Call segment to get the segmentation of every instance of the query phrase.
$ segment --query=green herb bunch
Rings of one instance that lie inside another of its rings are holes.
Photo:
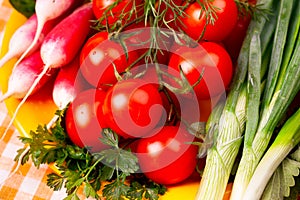
[[[158,199],[160,195],[164,194],[166,190],[165,186],[157,184],[147,178],[142,174],[137,173],[139,169],[137,157],[129,150],[125,150],[119,146],[119,141],[117,136],[111,129],[104,129],[102,133],[103,137],[100,142],[110,146],[111,148],[103,150],[99,152],[92,153],[87,148],[81,148],[73,144],[65,131],[63,123],[63,118],[65,110],[58,110],[56,113],[59,117],[54,126],[48,130],[46,126],[39,125],[36,130],[30,132],[30,137],[20,137],[20,140],[25,144],[24,148],[18,150],[15,160],[25,164],[31,159],[35,166],[39,168],[41,164],[52,164],[58,169],[59,173],[52,173],[48,174],[47,185],[56,191],[66,187],[67,197],[64,199],[79,199],[79,190],[82,186],[84,196],[99,199],[104,198],[109,200],[130,199],[146,199],[153,200]]]

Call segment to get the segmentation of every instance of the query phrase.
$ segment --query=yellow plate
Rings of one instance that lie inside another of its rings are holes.
[[[17,128],[21,135],[29,136],[29,130],[35,130],[38,124],[47,124],[52,117],[53,117],[54,113],[57,108],[52,100],[51,93],[51,86],[52,88],[51,82],[42,89],[42,90],[30,97],[26,103],[22,106],[14,122],[14,126]],[[195,175],[185,182],[168,188],[168,192],[160,199],[171,200],[194,199],[199,183],[199,175]],[[14,9],[10,18],[7,24],[4,36],[3,45],[1,51],[0,58],[7,52],[9,40],[15,30],[25,22],[26,18],[16,11]],[[0,70],[0,83],[1,89],[3,93],[7,90],[7,82],[13,66],[16,61],[15,59],[9,62],[3,67]],[[5,102],[10,115],[12,115],[17,106],[20,101],[11,97],[10,99],[6,100]],[[225,194],[224,199],[228,199],[230,189]],[[229,184],[228,188],[232,187]]]

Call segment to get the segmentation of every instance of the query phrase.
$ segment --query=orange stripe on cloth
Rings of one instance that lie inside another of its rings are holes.
[[[0,200],[9,199],[15,199],[15,195],[16,195],[18,190],[16,189],[14,189],[8,186],[3,186],[0,191]]]

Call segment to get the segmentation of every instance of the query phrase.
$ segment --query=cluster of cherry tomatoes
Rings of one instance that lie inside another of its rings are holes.
[[[101,132],[105,127],[113,130],[124,144],[129,141],[131,150],[137,155],[142,172],[151,179],[161,184],[172,184],[180,182],[192,174],[197,164],[198,147],[190,143],[199,139],[188,130],[193,123],[206,122],[213,106],[220,96],[225,94],[231,81],[234,70],[233,66],[244,35],[237,28],[245,32],[249,21],[243,19],[243,26],[239,25],[238,10],[234,0],[223,0],[201,1],[205,7],[200,5],[198,1],[187,3],[181,0],[161,1],[157,8],[157,15],[164,13],[163,21],[159,29],[151,27],[143,20],[138,20],[148,11],[144,10],[146,1],[138,0],[111,1],[99,0],[93,0],[93,6],[94,14],[97,19],[103,18],[100,24],[111,27],[118,25],[122,27],[122,31],[112,34],[105,30],[97,32],[87,40],[80,53],[80,73],[84,79],[91,87],[79,93],[66,111],[66,129],[72,141],[79,146],[89,146],[94,153],[110,147],[100,143]],[[184,9],[184,15],[176,15],[176,9],[171,9],[170,5],[163,5],[164,1]],[[238,32],[235,44],[229,44]],[[213,24],[207,22],[209,12]],[[110,6],[114,7],[107,11]],[[137,13],[129,12],[133,10]],[[183,38],[182,33],[186,34]]]

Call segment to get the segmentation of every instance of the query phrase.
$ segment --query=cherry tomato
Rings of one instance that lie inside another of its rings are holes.
[[[221,95],[216,96],[208,99],[200,99],[196,97],[194,98],[190,98],[192,97],[186,98],[186,97],[182,95],[180,99],[181,118],[186,122],[189,124],[191,124],[199,122],[207,122],[208,119],[213,109],[217,103],[220,98]]]
[[[102,136],[101,134],[102,130],[105,126],[103,118],[97,118],[97,113],[98,107],[102,106],[106,94],[103,90],[95,89],[89,89],[78,94],[74,100],[69,106],[66,112],[65,122],[66,124],[66,130],[72,142],[80,147],[89,147],[92,152],[96,152],[106,148],[109,147],[105,145],[98,139]]]
[[[144,5],[142,0],[121,0],[123,1],[115,0],[93,0],[93,12],[97,19],[99,19],[104,16],[105,16],[102,22],[100,23],[104,24],[108,23],[109,27],[115,23],[119,20],[121,20],[122,24],[122,25],[136,19],[137,17],[142,15],[143,13],[143,9]],[[115,6],[110,10],[108,9],[112,6]],[[138,12],[136,13],[132,13],[133,10]]]
[[[154,130],[151,137],[143,138],[139,139],[137,146],[137,156],[139,160],[140,167],[143,173],[150,179],[158,183],[163,184],[173,184],[178,183],[184,180],[190,176],[194,171],[197,164],[197,157],[198,147],[189,143],[194,141],[194,137],[190,134],[184,129],[177,126],[166,126]]]
[[[163,111],[162,101],[159,93],[156,87],[151,84],[139,79],[129,79],[127,80],[121,81],[116,84],[111,88],[108,91],[102,108],[106,124],[119,135],[128,138],[141,137],[148,134],[159,122],[161,118]]]
[[[117,81],[115,74],[115,69],[120,73],[124,72],[126,68],[134,63],[138,57],[137,52],[133,51],[130,51],[126,54],[121,44],[117,42],[108,39],[108,32],[99,32],[92,37],[86,42],[81,51],[80,58],[80,69],[85,79],[92,85],[96,87],[107,89],[107,86],[115,84]]]
[[[248,26],[250,22],[250,16],[246,17],[247,16],[243,17],[240,17],[237,22],[231,33],[223,40],[223,42],[228,52],[232,58],[233,61],[236,61],[238,56],[243,42],[247,32]]]
[[[243,42],[246,35],[247,31],[251,18],[252,18],[250,13],[247,13],[247,11],[243,9],[242,8],[239,12],[238,20],[237,20],[236,24],[233,29],[230,33],[223,41],[224,44],[226,48],[231,56],[233,61],[235,62],[236,61],[238,56]],[[247,3],[251,6],[255,6],[256,2],[256,0],[248,0]]]
[[[184,11],[186,14],[180,17],[181,23],[178,24],[183,31],[194,40],[198,40],[201,36],[203,29],[205,32],[202,39],[210,41],[221,41],[231,32],[234,27],[237,20],[238,12],[237,7],[234,0],[214,0],[210,1],[211,7],[215,7],[215,15],[212,16],[216,19],[215,20],[214,24],[208,23],[205,29],[206,19],[207,14],[199,4],[198,2],[191,3]],[[199,2],[204,3],[204,1],[202,0]]]
[[[158,77],[159,76],[157,71],[156,70],[156,64],[149,64],[147,65],[141,65],[137,67],[136,67],[130,71],[131,77],[137,77],[142,80],[152,84],[156,87],[160,94],[165,112],[164,112],[160,121],[159,125],[163,125],[166,123],[170,123],[176,118],[175,115],[175,109],[180,109],[180,108],[177,96],[172,92],[166,88],[163,89],[165,90],[160,90],[160,85]],[[160,64],[159,66],[159,70],[164,73],[167,73],[167,66]]]
[[[212,42],[200,42],[198,47],[193,48],[185,46],[179,47],[171,56],[169,64],[169,69],[170,73],[177,77],[179,76],[179,72],[181,67],[183,73],[187,79],[191,86],[195,85],[193,89],[194,89],[195,93],[199,99],[209,99],[213,97],[221,94],[225,92],[231,80],[233,71],[232,62],[230,57],[226,50],[220,45],[216,43]],[[202,78],[200,81],[201,74],[203,74]]]

